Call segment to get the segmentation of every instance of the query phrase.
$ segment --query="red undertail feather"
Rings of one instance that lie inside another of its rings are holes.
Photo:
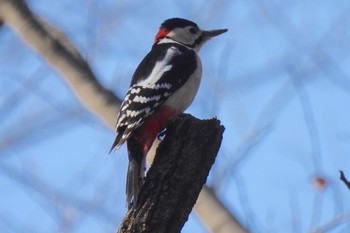
[[[167,106],[163,106],[153,114],[146,119],[142,126],[134,131],[131,136],[127,139],[127,143],[129,159],[129,163],[127,175],[126,197],[126,201],[129,209],[137,203],[139,192],[141,188],[143,183],[144,175],[145,167],[144,169],[145,160],[146,156],[152,145],[158,133],[165,129],[170,120],[175,116],[177,112],[174,108]]]
[[[148,151],[149,151],[157,135],[166,128],[169,122],[177,113],[176,109],[172,107],[168,106],[163,106],[153,114],[147,118],[147,119],[141,127],[135,132],[135,136],[142,147],[143,152],[144,156],[146,156]]]

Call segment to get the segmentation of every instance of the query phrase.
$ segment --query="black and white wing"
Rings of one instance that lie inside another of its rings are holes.
[[[155,112],[170,96],[185,84],[195,70],[197,63],[197,56],[194,51],[178,44],[166,44],[154,45],[151,51],[142,61],[136,70],[133,76],[130,87],[125,97],[118,115],[116,129],[117,135],[112,147],[118,149],[130,136],[130,134],[144,123],[145,119]]]

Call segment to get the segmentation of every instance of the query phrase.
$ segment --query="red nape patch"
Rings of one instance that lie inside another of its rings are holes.
[[[170,31],[169,29],[161,27],[155,37],[154,42],[157,42],[161,37],[165,37]]]

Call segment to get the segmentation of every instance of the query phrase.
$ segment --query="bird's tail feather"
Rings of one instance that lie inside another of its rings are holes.
[[[117,151],[124,142],[126,140],[122,140],[122,135],[123,135],[122,133],[118,133],[110,149],[109,154],[111,153],[113,149],[116,151]]]
[[[144,175],[145,169],[145,158],[138,142],[134,137],[130,137],[127,141],[127,145],[129,158],[129,162],[127,174],[126,189],[126,200],[129,210],[131,206],[136,204],[137,202],[139,192],[143,184]]]

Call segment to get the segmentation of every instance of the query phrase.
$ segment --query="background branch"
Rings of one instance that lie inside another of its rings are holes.
[[[59,71],[62,76],[69,85],[76,96],[85,108],[101,118],[110,126],[114,126],[115,122],[115,118],[119,109],[120,101],[111,91],[102,86],[95,76],[87,63],[82,57],[79,52],[62,32],[50,24],[32,13],[23,0],[0,0],[0,19],[4,21],[20,35],[25,42],[43,56],[50,64],[54,68]]]
[[[343,181],[347,188],[350,189],[350,183],[345,176],[343,172],[343,171],[340,170],[339,173],[340,171],[340,180]]]

